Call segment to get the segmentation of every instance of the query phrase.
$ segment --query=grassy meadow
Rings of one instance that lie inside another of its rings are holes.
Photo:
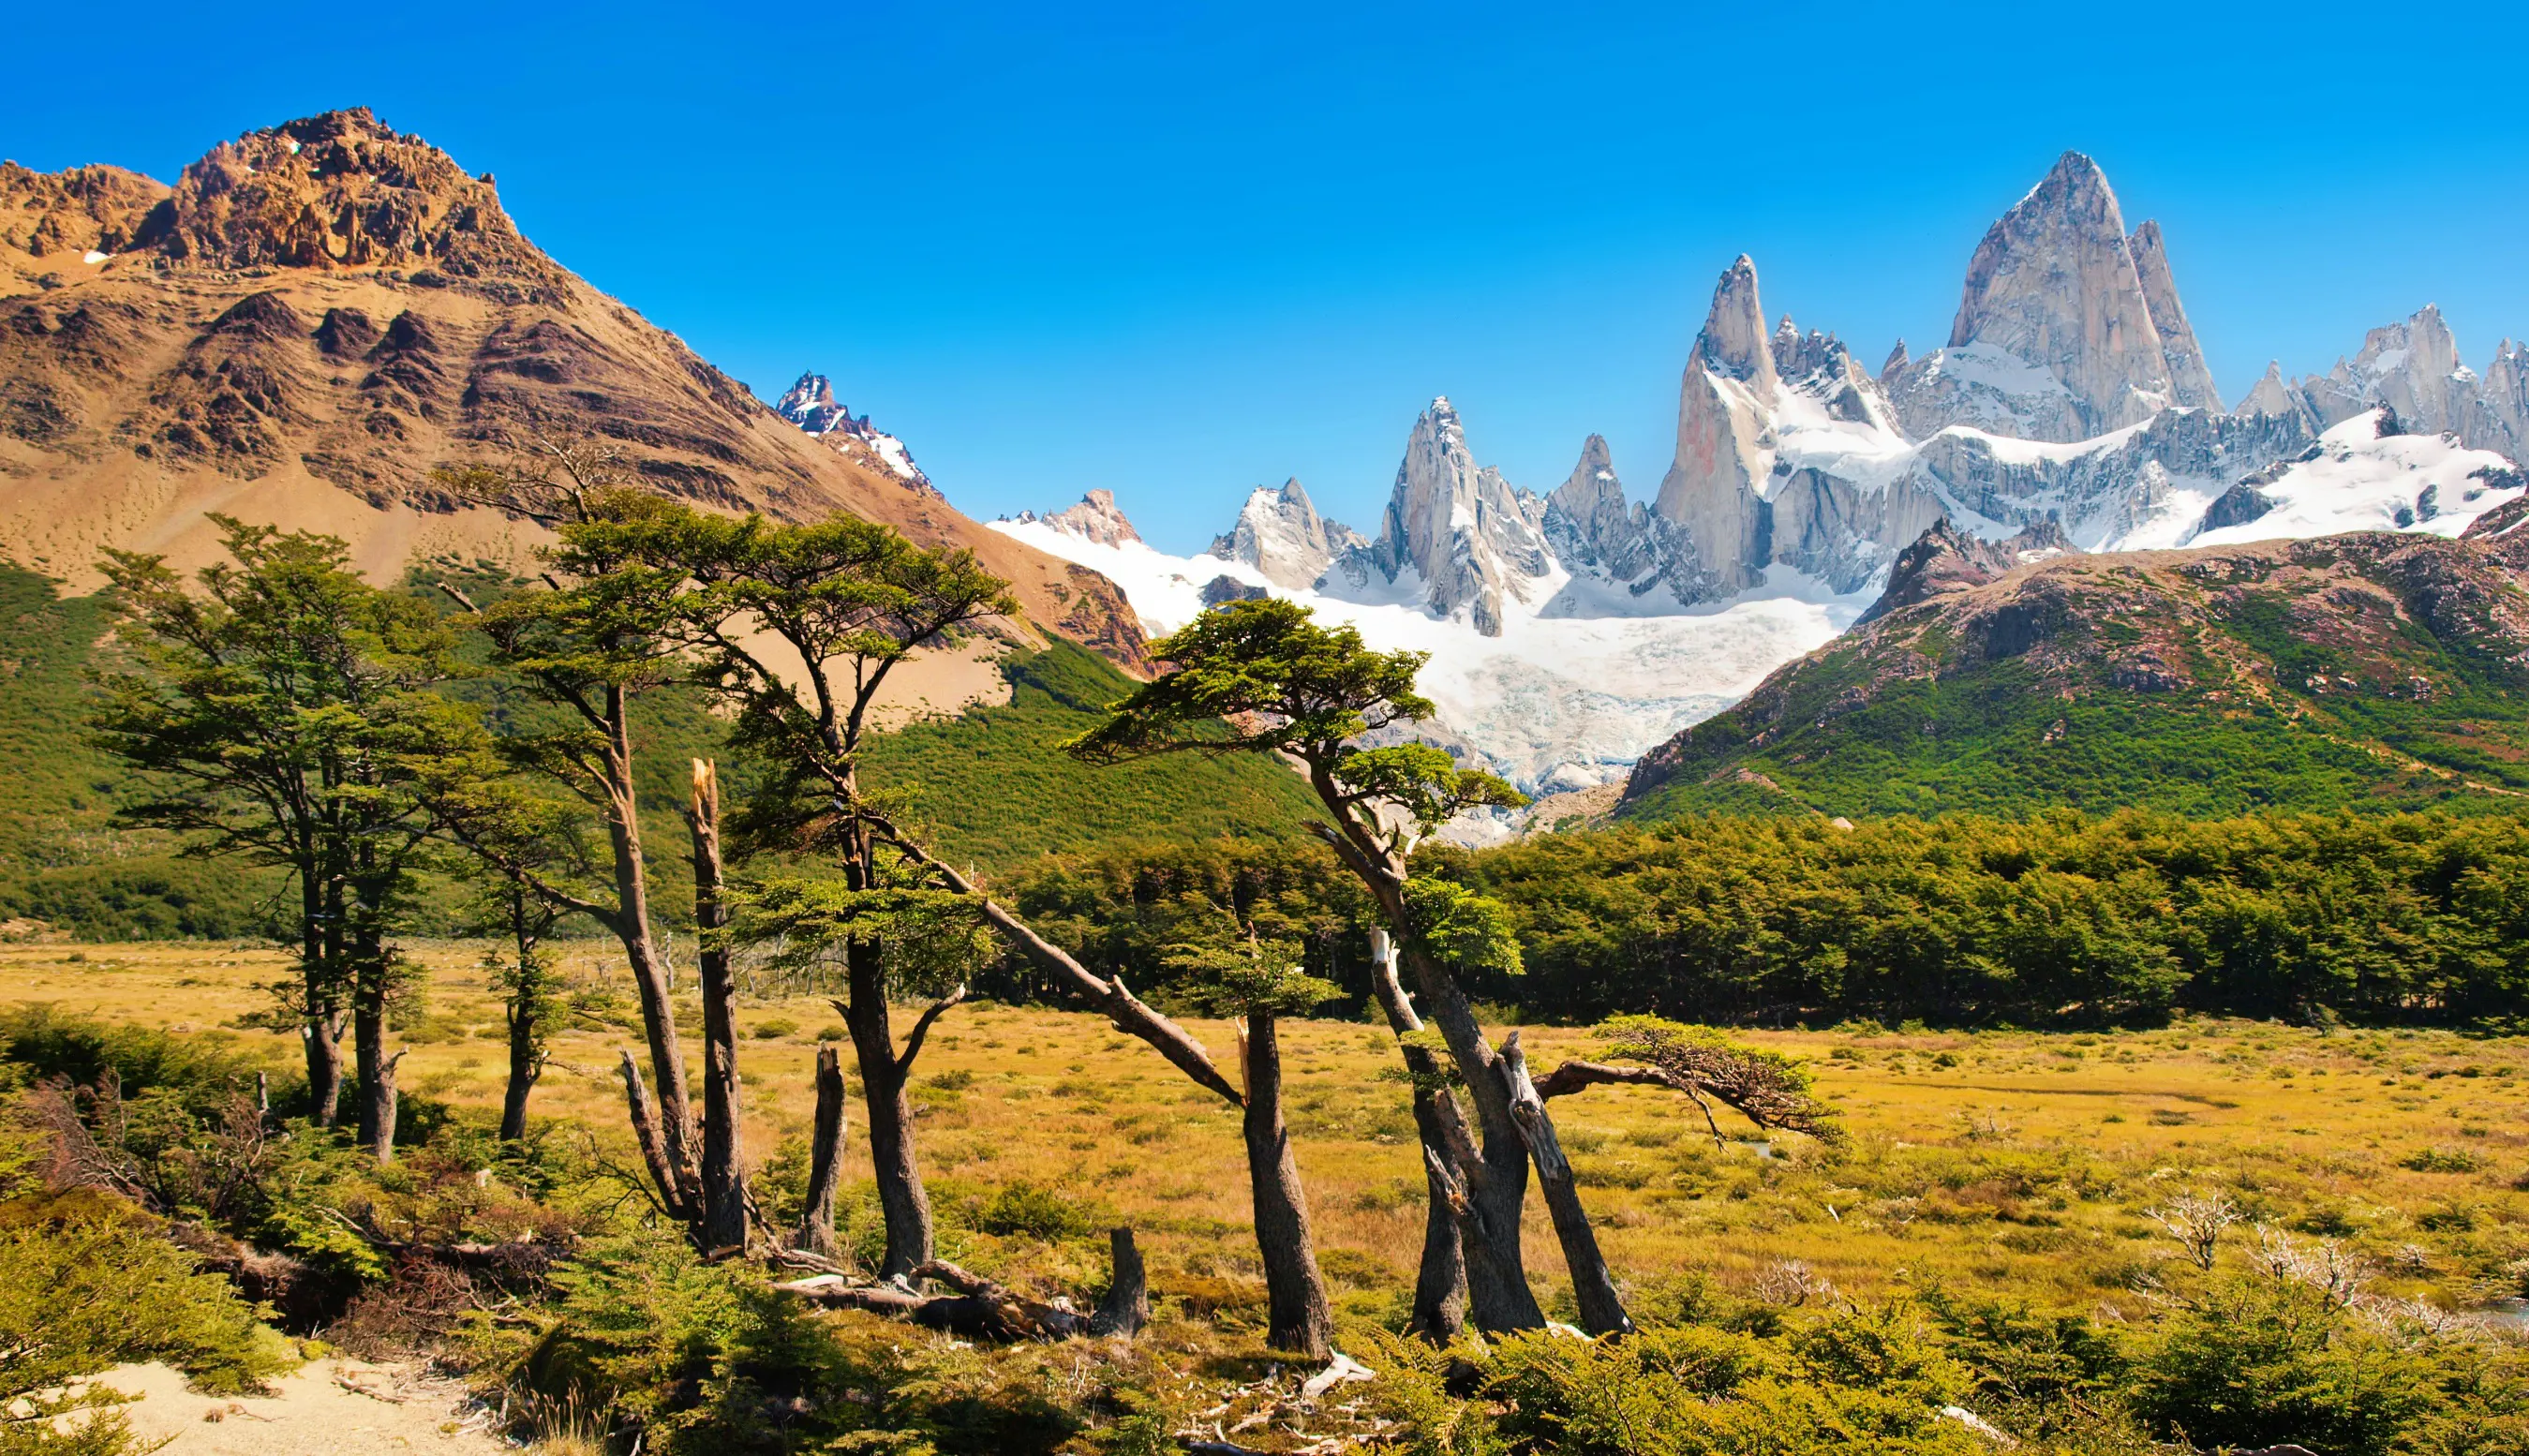
[[[2314,1030],[2233,1020],[2192,1020],[2150,1031],[2086,1034],[1839,1030],[1746,1033],[1748,1042],[1806,1058],[1851,1132],[1847,1146],[1751,1143],[1724,1109],[1720,1148],[1693,1104],[1645,1089],[1598,1089],[1556,1103],[1556,1117],[1618,1274],[1640,1287],[1696,1273],[1741,1296],[1789,1302],[1880,1296],[1932,1285],[2011,1295],[2116,1321],[2147,1295],[2148,1274],[2178,1252],[2147,1213],[2185,1192],[2224,1194],[2243,1215],[2231,1237],[2252,1247],[2256,1222],[2300,1239],[2340,1239],[2376,1268],[2375,1292],[2460,1312],[2529,1293],[2529,1038],[2407,1030]],[[1188,1321],[1232,1336],[1263,1313],[1236,1114],[1092,1015],[976,1003],[948,1013],[920,1062],[920,1133],[946,1258],[1044,1290],[1092,1288],[1103,1278],[1103,1242],[1088,1235],[1110,1217],[1140,1230],[1162,1326]],[[1388,1033],[1363,1021],[1289,1022],[1284,1037],[1294,1123],[1322,1261],[1345,1319],[1382,1323],[1401,1318],[1422,1231],[1423,1191],[1407,1095]],[[27,1003],[216,1040],[286,1077],[298,1068],[295,1036],[254,1025],[288,960],[256,945],[0,944],[0,1007]],[[507,1049],[477,944],[418,945],[426,1004],[401,1031],[406,1095],[487,1117],[499,1106]],[[805,998],[743,1004],[748,1153],[769,1202],[800,1176],[815,1043],[843,1035],[831,1007]],[[634,1032],[600,1026],[564,1033],[531,1108],[630,1160],[614,1062]],[[1057,1191],[1091,1217],[1048,1239],[988,1213],[1017,1183]],[[1551,1309],[1572,1310],[1542,1209],[1528,1221],[1531,1267]],[[1524,1036],[1539,1070],[1593,1050],[1586,1029],[1534,1026]],[[567,959],[588,978],[620,975],[605,944],[578,942]],[[1226,1023],[1188,1022],[1222,1061],[1235,1054]],[[866,1178],[846,1201],[861,1235],[876,1230]],[[864,1157],[854,1110],[851,1158]]]

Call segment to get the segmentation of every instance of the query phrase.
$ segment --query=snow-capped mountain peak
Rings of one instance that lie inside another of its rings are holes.
[[[914,462],[908,448],[896,436],[873,428],[867,415],[854,416],[836,398],[829,377],[807,371],[773,405],[775,412],[842,453],[875,464],[909,484],[925,490],[933,489],[928,478]]]

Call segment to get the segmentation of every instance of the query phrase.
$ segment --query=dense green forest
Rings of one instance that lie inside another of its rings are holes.
[[[2185,1009],[2266,1017],[2477,1020],[2529,1014],[2529,844],[2517,817],[2436,813],[2264,815],[2202,821],[2137,812],[2091,818],[2067,811],[2018,821],[1972,816],[1880,821],[1846,830],[1825,821],[1698,816],[1662,825],[1542,836],[1484,851],[1426,848],[1417,869],[1458,880],[1507,905],[1524,952],[1524,972],[1476,978],[1479,993],[1545,1018],[1587,1019],[1623,1010],[1753,1025],[1861,1017],[1958,1024],[2089,1024],[2152,1021]],[[1023,881],[1016,900],[1084,957],[1165,990],[1164,947],[1188,921],[1228,908],[1312,944],[1313,969],[1359,996],[1367,986],[1358,895],[1330,855],[1312,845],[1244,842],[1138,854],[1117,850],[1042,866]]]

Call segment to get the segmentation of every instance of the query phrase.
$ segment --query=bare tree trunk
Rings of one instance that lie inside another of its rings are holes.
[[[531,902],[526,886],[513,881],[510,889],[510,916],[515,956],[514,979],[505,1010],[508,1038],[508,1073],[499,1137],[507,1143],[523,1140],[528,1100],[546,1062],[541,1021],[552,994],[538,950],[542,936],[553,924],[553,913]]]
[[[1630,1333],[1634,1327],[1621,1303],[1605,1260],[1579,1197],[1573,1172],[1528,1069],[1517,1030],[1505,1037],[1500,1055],[1513,1112],[1539,1174],[1539,1183],[1571,1275],[1584,1330],[1593,1335]]]
[[[909,1077],[894,1049],[883,965],[883,947],[874,941],[853,941],[846,947],[847,1001],[836,1002],[852,1035],[862,1081],[868,1143],[887,1232],[887,1250],[880,1273],[881,1278],[908,1277],[935,1255],[932,1213],[916,1160],[912,1111],[907,1095]]]
[[[743,1164],[741,1091],[736,1061],[735,996],[725,933],[728,913],[722,901],[723,869],[719,834],[720,802],[716,766],[709,760],[693,759],[692,798],[687,820],[691,836],[697,923],[700,937],[698,966],[705,1045],[703,1143],[701,1170],[702,1215],[699,1243],[706,1252],[745,1248],[748,1231],[747,1197]]]
[[[660,1197],[661,1208],[669,1216],[690,1225],[699,1214],[685,1182],[676,1177],[658,1119],[658,1113],[641,1079],[638,1064],[629,1051],[622,1052],[619,1070],[625,1089],[628,1115],[635,1137]]]
[[[1498,1069],[1499,1056],[1485,1043],[1471,1006],[1453,978],[1426,954],[1409,950],[1405,957],[1416,978],[1426,1007],[1450,1050],[1476,1105],[1481,1140],[1475,1162],[1460,1162],[1466,1194],[1490,1244],[1482,1259],[1467,1254],[1471,1318],[1486,1333],[1540,1327],[1546,1322],[1527,1279],[1520,1240],[1529,1167],[1528,1145],[1511,1113],[1508,1092]],[[1468,1225],[1460,1223],[1462,1240]]]
[[[509,1065],[499,1136],[504,1142],[516,1142],[524,1138],[526,1112],[530,1095],[541,1074],[543,1059],[532,1030],[532,1021],[513,1007],[509,1015]]]
[[[373,1089],[364,1101],[364,1117],[372,1122],[373,1128],[367,1145],[375,1160],[382,1164],[392,1162],[400,1105],[397,1079],[398,1069],[404,1053],[401,1049],[391,1056],[383,1057],[378,1064]]]
[[[1246,1017],[1245,1056],[1247,1091],[1243,1123],[1253,1194],[1255,1230],[1268,1289],[1267,1343],[1272,1348],[1323,1360],[1330,1350],[1332,1314],[1314,1252],[1309,1218],[1292,1146],[1282,1112],[1281,1076],[1275,1021],[1271,1012],[1257,1011]]]
[[[1108,1289],[1091,1317],[1090,1331],[1093,1335],[1133,1337],[1149,1322],[1150,1315],[1146,1270],[1129,1226],[1110,1230],[1112,1276]]]
[[[380,1163],[392,1161],[397,1104],[393,1065],[385,1052],[385,1013],[380,989],[362,988],[353,1013],[355,1053],[361,1093],[356,1123],[356,1139]]]
[[[346,1021],[340,1009],[329,1008],[307,1018],[300,1028],[311,1094],[311,1120],[320,1127],[333,1127],[338,1120],[344,1074],[341,1043]]]
[[[812,1253],[831,1258],[834,1254],[834,1204],[842,1162],[846,1134],[845,1086],[839,1049],[831,1043],[818,1047],[815,1077],[815,1108],[811,1165],[799,1235],[800,1243]]]
[[[666,961],[655,941],[646,899],[646,862],[638,820],[626,695],[620,686],[609,686],[606,697],[609,810],[607,814],[619,907],[612,928],[624,947],[637,994],[658,1093],[656,1130],[673,1198],[669,1201],[690,1219],[703,1203],[693,1146],[694,1123],[678,1033],[674,1023]]]
[[[1460,1234],[1449,1205],[1443,1170],[1457,1162],[1460,1149],[1471,1142],[1455,1098],[1443,1084],[1440,1060],[1426,1048],[1406,1041],[1399,1049],[1415,1085],[1413,1103],[1418,1133],[1426,1154],[1426,1230],[1408,1330],[1443,1347],[1462,1331],[1466,1313],[1468,1277]],[[1396,973],[1394,943],[1386,930],[1372,930],[1373,991],[1399,1041],[1423,1030],[1421,1020],[1403,992]]]

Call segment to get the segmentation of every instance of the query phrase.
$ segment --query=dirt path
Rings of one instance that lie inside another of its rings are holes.
[[[173,1437],[166,1456],[336,1456],[340,1453],[419,1451],[473,1456],[514,1449],[483,1429],[480,1414],[460,1408],[464,1391],[458,1382],[427,1376],[414,1368],[322,1359],[271,1383],[276,1394],[263,1398],[212,1397],[187,1390],[182,1375],[163,1365],[126,1365],[99,1376],[101,1383],[142,1398],[121,1408],[136,1432],[148,1439]]]

